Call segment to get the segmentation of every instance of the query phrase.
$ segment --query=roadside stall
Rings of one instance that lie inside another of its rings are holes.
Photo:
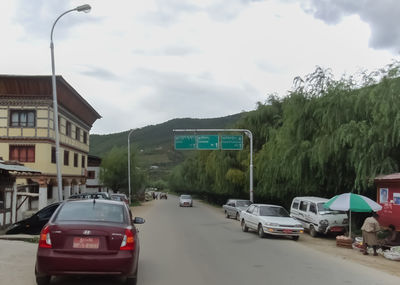
[[[337,195],[325,203],[324,207],[328,209],[344,211],[349,212],[349,233],[348,237],[344,236],[337,236],[336,240],[337,242],[337,246],[349,248],[352,248],[353,241],[351,231],[351,212],[376,212],[382,209],[380,205],[375,202],[367,197],[360,195],[352,193],[345,193],[343,194]]]
[[[379,222],[382,227],[387,228],[392,223],[398,231],[400,228],[400,173],[393,173],[393,174],[381,176],[376,177],[374,181],[377,188],[377,202],[382,206],[382,210],[378,212],[379,216]]]

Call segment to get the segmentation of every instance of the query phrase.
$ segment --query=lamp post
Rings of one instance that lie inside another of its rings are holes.
[[[129,200],[129,204],[133,203],[132,202],[131,197],[131,183],[130,179],[131,175],[130,166],[130,135],[132,134],[133,130],[133,129],[129,132],[128,137],[128,189],[129,193],[128,194]]]
[[[74,11],[83,12],[89,13],[91,9],[91,5],[85,4],[72,9],[71,9],[61,14],[55,21],[51,29],[50,42],[51,55],[52,73],[53,109],[54,118],[53,122],[55,134],[56,148],[56,161],[57,177],[58,193],[58,197],[59,201],[62,201],[62,179],[59,154],[60,150],[59,134],[58,123],[58,113],[57,92],[56,87],[55,64],[54,55],[53,32],[56,24],[61,17],[70,12]]]

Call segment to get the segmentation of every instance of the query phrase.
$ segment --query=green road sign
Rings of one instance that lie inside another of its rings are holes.
[[[239,135],[221,135],[221,149],[224,150],[242,150],[243,148],[243,136]]]
[[[197,149],[200,150],[218,150],[219,148],[219,136],[217,135],[198,135],[197,138]]]
[[[175,150],[195,150],[196,148],[196,136],[192,135],[179,135],[181,136],[176,136],[174,137],[175,143]]]

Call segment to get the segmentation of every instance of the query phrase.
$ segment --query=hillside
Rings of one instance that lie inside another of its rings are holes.
[[[193,119],[189,118],[175,119],[160,124],[147,126],[133,131],[130,137],[131,144],[140,150],[139,157],[141,167],[149,169],[151,179],[159,179],[166,176],[173,167],[183,161],[185,156],[190,155],[190,151],[180,152],[174,150],[173,141],[174,134],[172,129],[205,128],[227,128],[232,126],[241,118],[244,113],[240,113],[233,115],[219,118],[203,119]],[[114,147],[127,147],[128,131],[124,132],[104,135],[90,135],[90,154],[101,157],[105,155],[108,151]],[[152,169],[150,172],[150,166]]]

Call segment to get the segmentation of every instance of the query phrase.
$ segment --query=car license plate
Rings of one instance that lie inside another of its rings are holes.
[[[286,233],[292,233],[292,230],[288,229],[284,229],[283,232]]]
[[[85,237],[74,237],[73,242],[73,248],[84,249],[98,249],[99,247],[99,238]]]
[[[341,232],[342,230],[342,228],[340,227],[333,227],[329,230],[332,232]]]

